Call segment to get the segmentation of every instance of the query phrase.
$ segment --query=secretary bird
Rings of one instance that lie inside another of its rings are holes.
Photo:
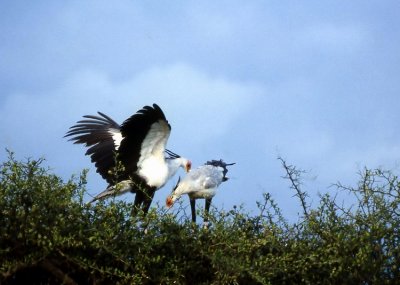
[[[228,164],[220,160],[213,160],[205,162],[205,164],[191,171],[181,180],[179,179],[171,195],[167,197],[166,204],[168,208],[172,207],[176,200],[180,198],[184,194],[188,194],[190,199],[192,220],[195,224],[196,218],[195,199],[205,199],[205,213],[204,222],[207,223],[208,219],[208,215],[212,199],[216,194],[217,189],[221,183],[226,181],[229,179],[226,175],[228,171],[227,166],[234,165],[235,163]]]
[[[191,161],[165,148],[171,131],[171,127],[161,109],[156,103],[151,106],[145,106],[120,125],[104,113],[98,112],[99,116],[91,115],[84,116],[84,120],[78,121],[76,125],[72,126],[65,136],[76,144],[83,144],[88,148],[85,154],[90,156],[97,169],[97,171],[109,184],[106,190],[95,196],[91,202],[114,195],[119,195],[129,192],[136,193],[134,201],[133,216],[141,208],[145,215],[151,204],[155,191],[162,187],[177,171],[182,166],[188,173],[191,168]]]

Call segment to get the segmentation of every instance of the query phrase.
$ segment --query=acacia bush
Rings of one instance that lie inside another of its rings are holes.
[[[251,215],[242,207],[233,207],[229,212],[213,208],[210,214],[211,225],[208,229],[192,224],[182,208],[178,213],[169,213],[162,207],[153,207],[147,216],[130,217],[132,204],[112,199],[94,204],[88,204],[84,201],[86,180],[84,171],[81,175],[65,181],[43,166],[43,159],[20,161],[16,160],[13,154],[9,153],[8,159],[0,165],[0,284],[398,284],[400,277],[399,217],[400,213],[400,181],[392,172],[366,169],[360,174],[359,184],[353,187],[336,184],[337,191],[345,191],[354,196],[357,202],[347,209],[335,200],[335,195],[321,194],[319,204],[311,209],[307,202],[307,192],[301,189],[301,171],[281,160],[286,177],[300,202],[303,213],[296,224],[287,221],[269,193],[265,193],[258,204],[259,212]]]

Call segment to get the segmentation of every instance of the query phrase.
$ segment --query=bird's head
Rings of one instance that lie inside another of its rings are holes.
[[[191,161],[186,159],[184,162],[184,168],[187,173],[190,172],[192,165]]]
[[[180,183],[180,176],[178,180],[178,181],[172,192],[170,196],[168,196],[166,200],[166,204],[167,208],[171,208],[176,200],[181,196],[179,194],[178,196],[175,192],[175,191],[178,187]]]
[[[167,208],[171,208],[173,205],[175,201],[173,195],[169,195],[171,196],[168,196],[166,200],[166,204]]]
[[[173,171],[174,175],[178,167],[180,167],[184,168],[187,173],[191,170],[192,163],[191,162],[191,161],[186,158],[182,157],[179,155],[167,149],[165,149],[166,156],[167,155],[169,155],[165,158],[174,166],[174,170],[176,166],[176,170]]]

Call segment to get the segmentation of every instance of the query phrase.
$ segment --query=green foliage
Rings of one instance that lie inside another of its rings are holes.
[[[176,214],[169,213],[160,207],[151,209],[147,216],[130,217],[132,204],[111,199],[106,202],[86,204],[83,199],[86,192],[85,170],[80,176],[64,181],[42,166],[43,160],[17,161],[11,152],[9,158],[0,167],[0,284],[396,284],[400,277],[400,218],[400,182],[392,172],[365,169],[360,175],[360,183],[355,187],[337,186],[338,191],[345,191],[356,198],[357,203],[350,208],[339,205],[333,195],[322,195],[318,206],[312,209],[307,203],[307,193],[300,188],[301,171],[285,163],[286,176],[300,201],[304,216],[298,224],[291,224],[283,216],[270,194],[265,193],[262,201],[258,203],[259,213],[255,215],[248,214],[243,207],[235,207],[227,212],[213,209],[210,215],[211,226],[207,228],[192,224],[182,209]]]

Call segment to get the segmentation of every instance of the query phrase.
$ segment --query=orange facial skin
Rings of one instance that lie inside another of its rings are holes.
[[[170,195],[168,198],[167,196],[166,202],[166,206],[169,208],[173,206],[173,203],[172,198]]]

